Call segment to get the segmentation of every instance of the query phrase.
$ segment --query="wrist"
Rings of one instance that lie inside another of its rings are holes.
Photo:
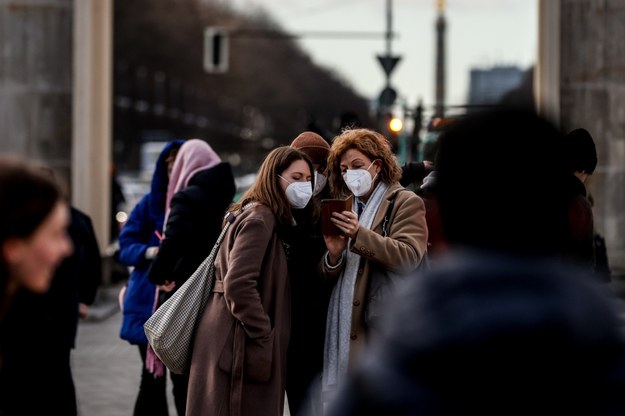
[[[341,253],[339,257],[331,255],[329,251],[327,251],[324,257],[324,265],[327,269],[332,270],[336,269],[337,268],[342,265],[343,259],[343,254]]]

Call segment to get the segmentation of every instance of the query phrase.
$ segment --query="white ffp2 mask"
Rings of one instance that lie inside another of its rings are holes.
[[[290,182],[280,175],[277,175],[282,179],[289,183],[285,191],[285,194],[289,202],[293,208],[302,209],[307,205],[311,198],[313,194],[312,185],[310,181],[302,182]]]
[[[355,196],[359,197],[366,194],[371,188],[374,179],[369,172],[369,170],[375,162],[374,160],[367,169],[347,169],[343,175],[343,179],[347,186],[350,190]]]

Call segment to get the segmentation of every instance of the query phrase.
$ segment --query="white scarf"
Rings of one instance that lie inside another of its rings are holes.
[[[322,398],[324,410],[333,397],[346,374],[348,366],[352,316],[352,308],[356,278],[361,256],[346,249],[344,253],[346,265],[333,290],[329,305],[326,326],[322,387]],[[369,199],[359,219],[360,228],[370,229],[376,214],[382,202],[388,187],[387,183],[379,182]],[[354,198],[353,209],[357,212],[356,198]],[[347,245],[348,248],[351,242],[351,238]]]

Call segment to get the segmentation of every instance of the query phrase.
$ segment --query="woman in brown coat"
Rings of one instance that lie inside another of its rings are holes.
[[[313,194],[312,164],[306,155],[291,147],[280,147],[270,153],[261,166],[256,182],[229,210],[229,215],[236,216],[227,233],[215,261],[216,273],[215,288],[198,326],[193,351],[187,402],[187,414],[219,416],[229,415],[282,416],[284,409],[284,396],[286,377],[286,357],[290,331],[290,290],[287,269],[287,258],[281,239],[281,231],[293,221],[291,207],[300,208],[306,205]]]
[[[415,270],[425,256],[428,234],[423,200],[413,192],[405,190],[400,184],[401,170],[394,157],[386,140],[380,133],[367,129],[354,129],[345,131],[334,139],[328,161],[330,172],[329,181],[333,194],[339,197],[353,195],[353,209],[349,211],[334,212],[332,220],[344,235],[324,237],[328,251],[321,263],[326,278],[336,282],[330,302],[327,321],[322,387],[323,403],[328,403],[342,383],[347,372],[361,352],[372,332],[380,323],[380,309],[384,309],[385,302],[379,302],[372,284],[374,272],[387,275],[392,280],[397,279],[399,274],[408,273]],[[374,303],[383,305],[374,311]]]

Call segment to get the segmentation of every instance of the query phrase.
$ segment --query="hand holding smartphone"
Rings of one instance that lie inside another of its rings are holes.
[[[351,196],[346,199],[325,199],[321,200],[321,209],[322,231],[323,235],[343,235],[343,233],[331,220],[333,212],[352,211],[352,198]]]

